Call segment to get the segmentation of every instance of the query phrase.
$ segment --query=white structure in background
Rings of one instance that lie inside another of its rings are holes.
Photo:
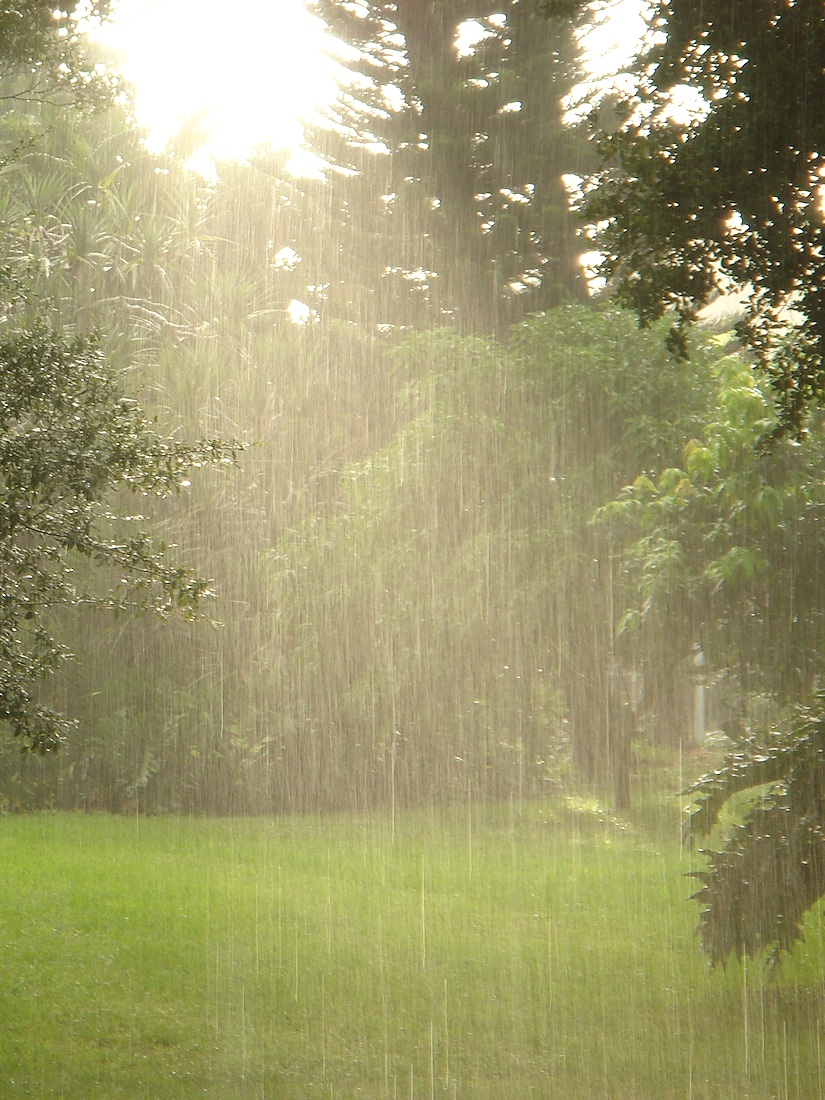
[[[700,744],[704,741],[706,734],[706,687],[704,673],[705,655],[698,643],[693,646],[692,662],[694,670],[693,708],[693,740],[695,744]]]

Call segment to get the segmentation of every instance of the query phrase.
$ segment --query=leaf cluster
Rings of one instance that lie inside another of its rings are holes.
[[[770,948],[773,962],[802,938],[804,917],[825,891],[825,693],[819,692],[809,705],[797,707],[785,730],[771,730],[765,738],[748,738],[739,745],[723,768],[705,776],[690,788],[691,808],[685,824],[688,840],[709,836],[733,798],[749,791],[753,796],[742,819],[736,821],[721,850],[709,851],[708,868],[693,873],[702,885],[694,896],[702,905],[698,932],[712,964],[724,963],[730,955],[756,955]]]
[[[232,463],[236,448],[214,439],[190,445],[156,432],[135,401],[127,397],[94,338],[60,336],[41,324],[33,329],[11,331],[0,337],[0,715],[34,752],[46,752],[58,747],[65,724],[61,718],[36,700],[35,684],[56,669],[70,654],[52,637],[48,613],[57,606],[89,606],[120,610],[146,609],[164,616],[173,611],[192,616],[201,598],[210,594],[208,582],[170,560],[166,546],[143,529],[141,517],[123,515],[111,502],[122,487],[142,496],[178,493],[189,470],[202,465]]]
[[[645,324],[673,310],[678,315],[671,342],[681,349],[685,326],[716,292],[744,294],[748,313],[740,332],[769,375],[780,405],[777,434],[802,432],[807,408],[825,394],[825,227],[821,207],[822,152],[825,147],[825,77],[821,60],[825,50],[825,20],[819,0],[759,3],[723,0],[698,5],[686,0],[655,3],[649,24],[655,33],[633,66],[633,89],[593,109],[589,124],[604,165],[589,181],[581,210],[605,259],[602,270],[621,302],[635,309]]]
[[[825,501],[818,472],[823,460],[823,437],[815,423],[801,446],[786,441],[763,453],[758,445],[775,424],[773,403],[751,368],[738,355],[724,355],[714,367],[715,406],[702,430],[682,444],[681,463],[642,473],[596,515],[598,522],[607,525],[620,545],[629,601],[618,630],[650,642],[661,629],[679,630],[684,652],[699,638],[713,666],[736,679],[740,665],[760,674],[764,688],[783,697],[793,696],[819,667],[818,643],[822,619],[819,594],[820,528]]]

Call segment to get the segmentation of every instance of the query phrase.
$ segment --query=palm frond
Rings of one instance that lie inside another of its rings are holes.
[[[686,825],[687,837],[707,836],[719,820],[722,810],[737,793],[762,788],[728,835],[721,850],[709,850],[707,868],[691,873],[702,885],[693,896],[702,906],[698,929],[704,950],[713,965],[725,962],[729,956],[753,956],[767,950],[775,963],[802,938],[805,915],[825,892],[825,691],[820,691],[807,706],[798,707],[786,731],[774,731],[762,744],[751,738],[733,754],[727,766],[702,778],[688,790],[693,804]]]

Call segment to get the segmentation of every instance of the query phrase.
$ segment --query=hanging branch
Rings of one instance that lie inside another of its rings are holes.
[[[708,850],[708,868],[691,873],[702,885],[692,897],[703,905],[698,930],[711,965],[724,964],[730,955],[754,956],[768,949],[774,964],[803,937],[803,922],[809,909],[825,894],[825,691],[819,692],[809,706],[798,707],[787,731],[771,733],[763,745],[750,738],[731,758],[727,766],[702,778],[688,790],[693,806],[685,826],[688,840],[709,835],[734,795],[747,791],[758,792],[743,819],[734,826],[721,851]]]

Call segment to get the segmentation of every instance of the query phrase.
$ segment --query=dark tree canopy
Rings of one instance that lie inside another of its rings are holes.
[[[747,294],[747,315],[740,332],[769,375],[778,400],[781,431],[801,431],[809,405],[825,395],[825,224],[822,185],[825,149],[825,12],[820,0],[713,0],[699,5],[690,0],[653,4],[648,45],[634,63],[635,90],[595,109],[590,119],[605,165],[590,181],[582,210],[588,222],[597,226],[596,245],[606,256],[603,271],[619,298],[647,323],[674,308],[680,318],[673,334],[678,345],[683,327],[716,292]]]

